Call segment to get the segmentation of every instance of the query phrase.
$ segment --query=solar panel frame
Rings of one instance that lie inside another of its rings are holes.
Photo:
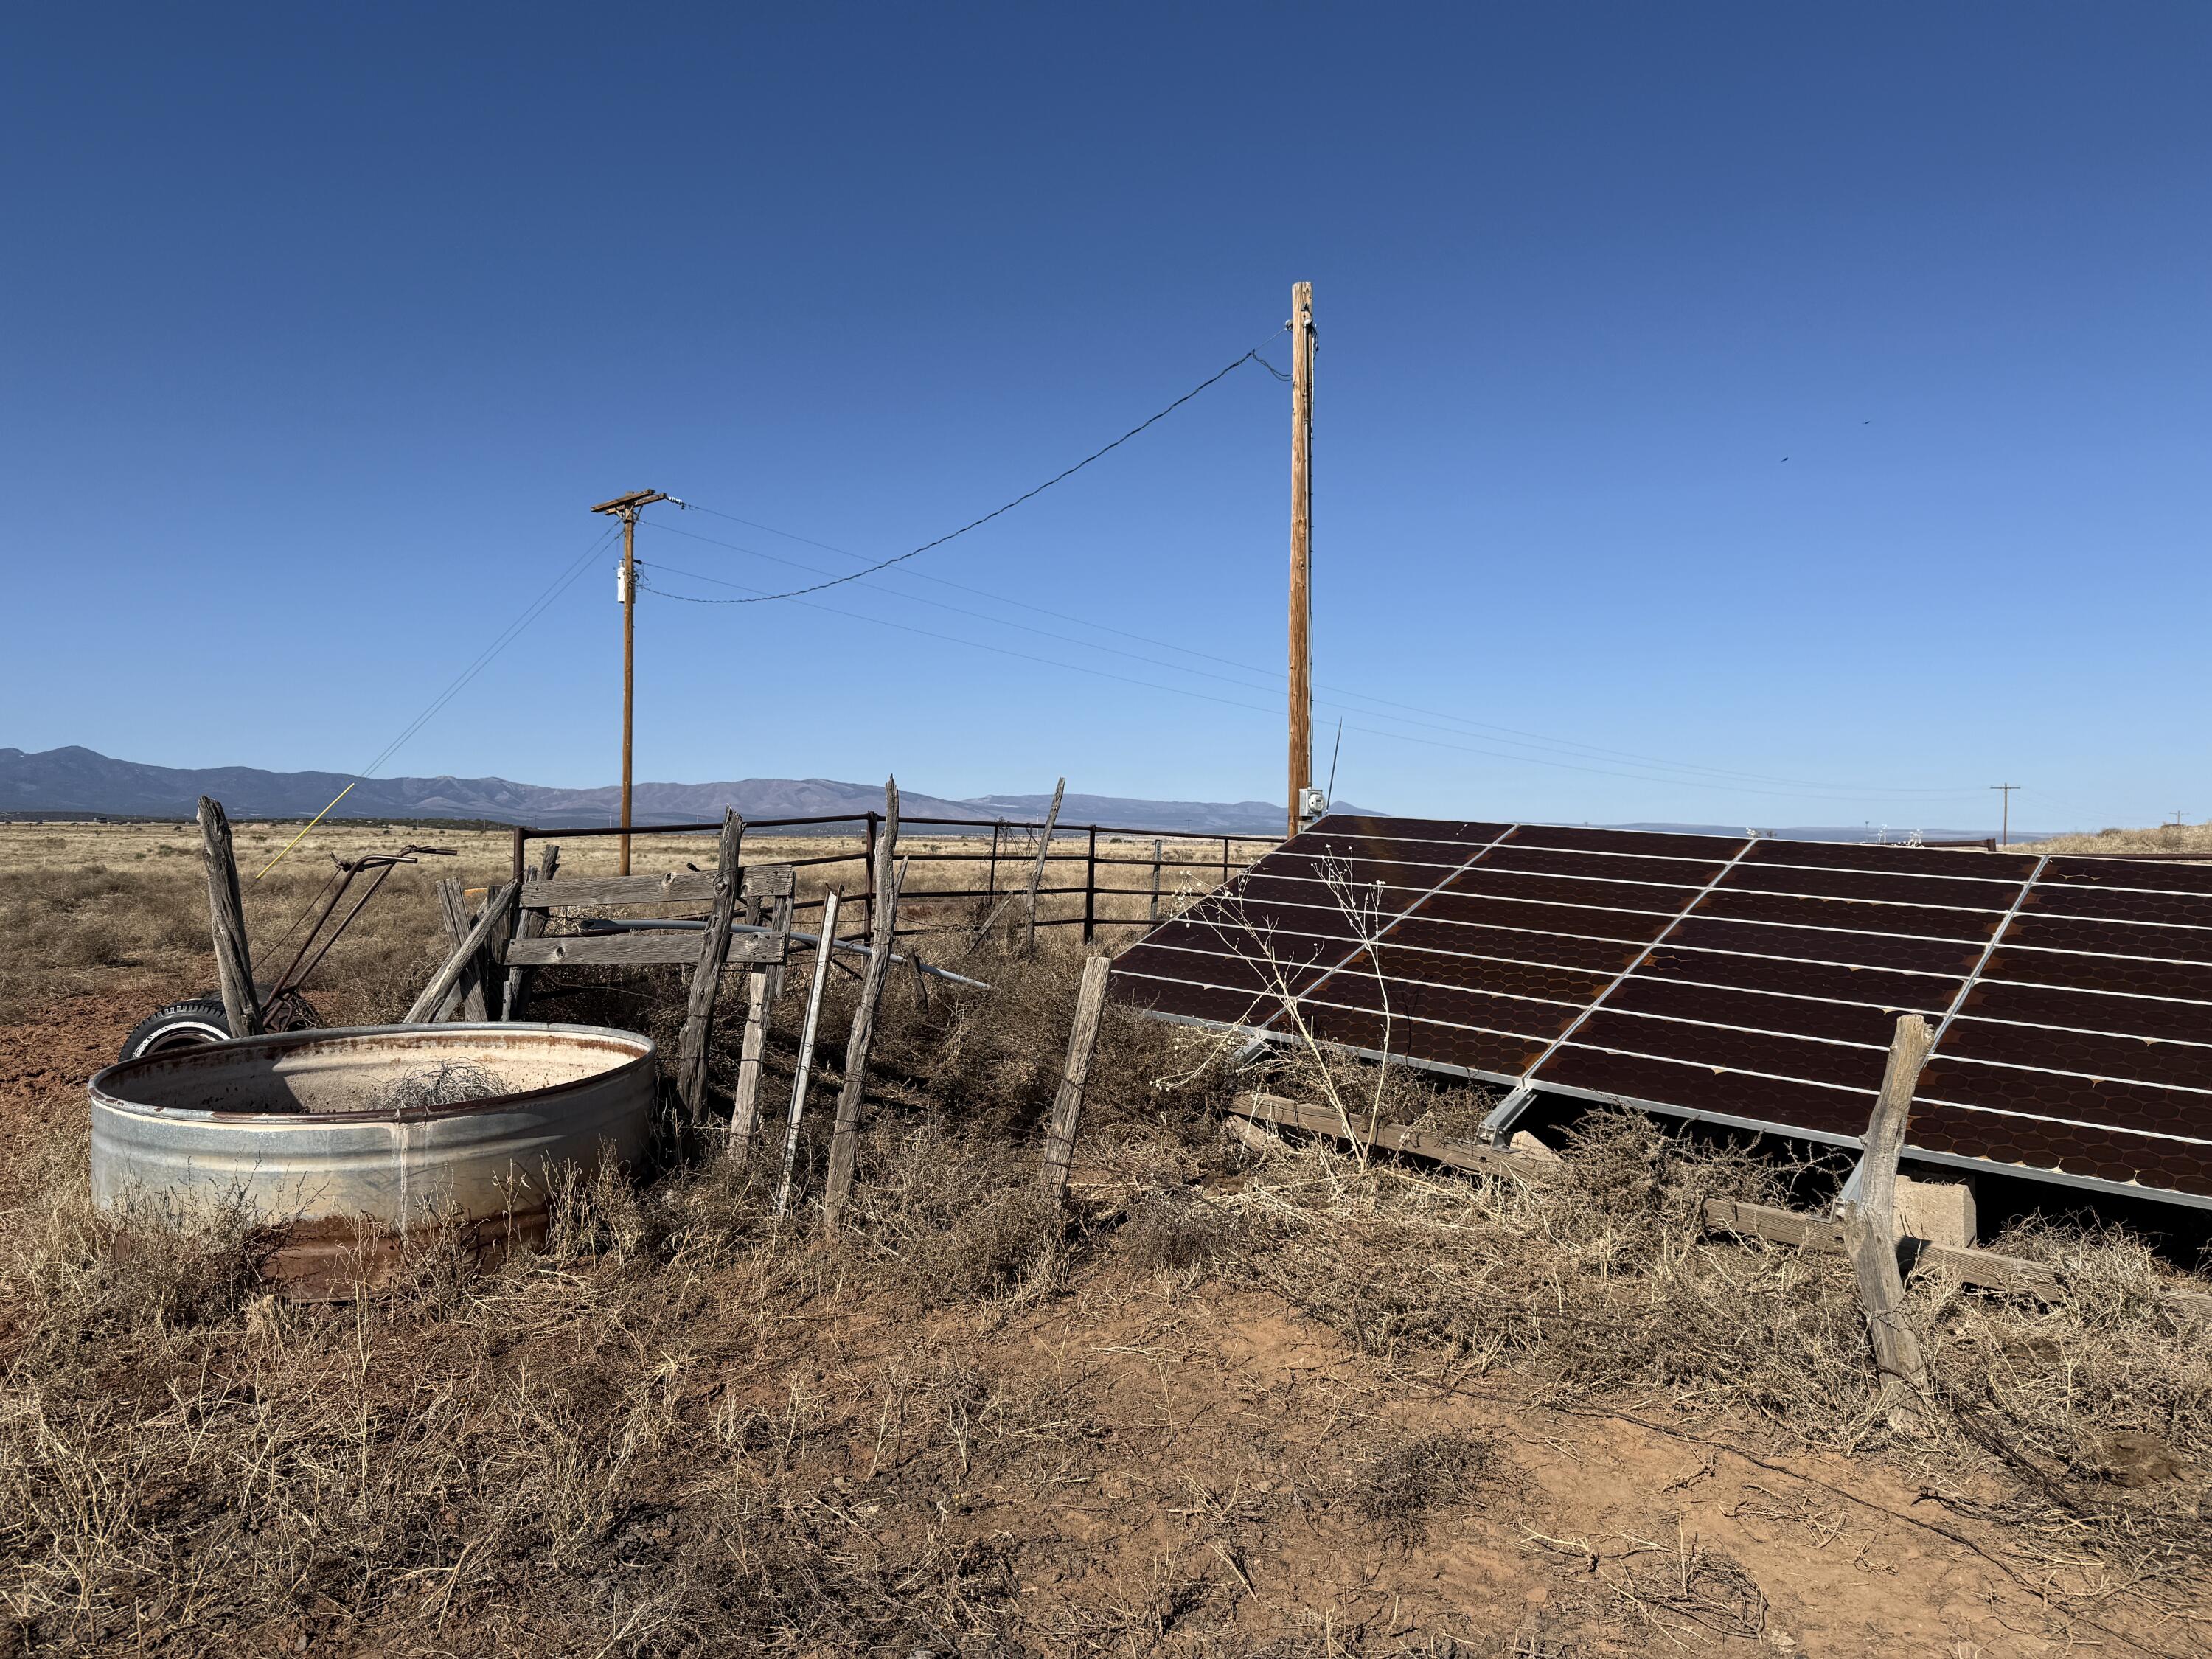
[[[1317,1039],[1356,1053],[1528,1091],[1554,1092],[1846,1146],[1858,1144],[1897,1012],[1923,1012],[1936,1038],[1907,1145],[1911,1157],[2212,1206],[2212,870],[2165,865],[2115,872],[2101,860],[1542,825],[1328,817],[1173,923],[1161,924],[1116,962],[1117,993],[1167,1018],[1242,1025],[1258,1041],[1283,1040],[1285,990]],[[1230,933],[1295,942],[1265,973],[1239,957]],[[2110,1022],[2092,1026],[2026,1017],[2093,1018],[2104,1006]],[[1346,918],[1346,884],[1358,884],[1360,920]],[[1194,945],[1191,913],[1214,944]]]

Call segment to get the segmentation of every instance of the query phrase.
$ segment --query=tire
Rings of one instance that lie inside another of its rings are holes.
[[[133,1028],[123,1043],[118,1059],[126,1061],[153,1054],[197,1047],[228,1039],[230,1034],[226,1008],[220,1000],[191,999],[166,1006]]]
[[[131,1030],[121,1048],[119,1060],[129,1060],[151,1054],[199,1046],[229,1039],[231,1034],[227,1011],[219,994],[210,994],[165,1006]],[[266,1025],[272,1033],[317,1028],[324,1023],[317,1012],[302,998],[290,993],[266,1011]]]

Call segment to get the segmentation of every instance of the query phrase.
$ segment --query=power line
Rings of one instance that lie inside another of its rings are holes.
[[[848,583],[918,556],[989,522],[1038,495],[1137,436],[1248,362],[1257,362],[1280,378],[1285,378],[1261,356],[1255,346],[1143,422],[1042,483],[962,526],[908,551],[829,580],[783,592],[760,593],[752,599],[730,602],[755,604],[795,598]]]
[[[1383,706],[1377,710],[1352,709],[1369,715],[1462,737],[1491,734],[1515,747],[1538,748],[1547,746],[1585,758],[1616,759],[1665,771],[1702,773],[1731,781],[1842,792],[1838,798],[1863,800],[1875,798],[1960,798],[1958,790],[1944,787],[1844,785],[1752,773],[1693,763],[1681,763],[1507,728],[1333,685],[1320,685],[1319,691]],[[859,585],[902,599],[1114,655],[1249,690],[1271,691],[1284,679],[1280,673],[1081,618],[916,571],[912,574],[960,591],[1235,668],[1275,684],[1255,686],[1231,677],[947,604],[872,582],[862,581]],[[654,527],[693,540],[804,570],[818,570],[818,567],[747,546],[705,536],[664,522]],[[744,605],[760,602],[758,596],[723,599],[655,590],[661,597],[698,605]],[[759,595],[760,590],[663,564],[671,573],[743,590],[750,596]],[[844,550],[762,525],[750,526],[849,557]],[[1392,708],[1437,717],[1444,725],[1384,712]],[[703,507],[695,508],[734,522],[751,524],[733,515]],[[862,570],[847,580],[855,580],[868,574]]]
[[[256,883],[267,874],[361,782],[373,775],[381,766],[471,683],[580,576],[588,563],[614,537],[612,528],[604,532],[569,566],[434,699],[365,766],[349,775],[345,787],[253,877]]]
[[[1864,793],[1835,790],[1832,786],[1816,786],[1821,793],[1771,789],[1651,775],[1454,744],[1376,728],[1346,726],[1351,732],[1472,755],[1651,783],[1706,789],[1725,793],[1752,794],[1800,800],[1863,800]],[[805,599],[793,602],[831,615],[1035,663],[1272,716],[1281,715],[1281,707],[1269,708],[944,633]],[[647,568],[730,586],[744,586],[658,562]],[[648,577],[642,585],[644,592],[697,604],[727,603],[673,592],[653,585]],[[1948,799],[1980,799],[1961,793]]]
[[[356,775],[364,779],[373,775],[538,619],[582,574],[589,561],[611,542],[617,532],[612,526],[603,533],[514,620],[455,680]]]

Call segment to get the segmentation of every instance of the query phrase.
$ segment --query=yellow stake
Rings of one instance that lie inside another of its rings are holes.
[[[253,878],[256,884],[279,863],[300,841],[327,815],[361,780],[357,779],[351,782],[285,846]]]

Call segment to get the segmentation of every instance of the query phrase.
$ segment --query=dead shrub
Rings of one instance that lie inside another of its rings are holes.
[[[1486,1439],[1449,1431],[1386,1435],[1368,1450],[1350,1477],[1349,1495],[1357,1512],[1385,1535],[1404,1545],[1419,1540],[1437,1512],[1472,1504],[1499,1474],[1499,1457],[1494,1444]]]
[[[1746,1408],[1826,1445],[1856,1446],[1873,1432],[1875,1400],[1850,1269],[1838,1259],[1715,1243],[1701,1237],[1702,1202],[1718,1190],[1769,1196],[1778,1178],[1735,1150],[1699,1146],[1630,1113],[1599,1113],[1582,1125],[1549,1179],[1534,1186],[1510,1176],[1443,1182],[1403,1176],[1382,1164],[1358,1172],[1327,1148],[1310,1146],[1244,1194],[1224,1200],[1243,1211],[1254,1239],[1243,1270],[1374,1352],[1511,1369],[1547,1398],[1572,1399],[1642,1388],[1664,1391],[1695,1409]]]
[[[895,1283],[922,1306],[957,1300],[988,1299],[1048,1289],[1057,1282],[1065,1261],[1066,1244],[1061,1215],[1036,1184],[1035,1165],[994,1134],[972,1127],[955,1129],[932,1117],[901,1125],[879,1121],[864,1141],[859,1171],[842,1228],[853,1249],[886,1265]]]
[[[1062,1231],[1058,1209],[1039,1188],[1022,1187],[1011,1189],[941,1232],[928,1237],[906,1259],[916,1288],[930,1299],[965,1300],[994,1298],[1052,1283],[1060,1264]]]
[[[1980,1296],[1941,1282],[1931,1286],[1936,1389],[1955,1434],[2012,1477],[2014,1494],[1995,1505],[1969,1505],[2053,1540],[2083,1534],[2153,1572],[2212,1564],[2212,1539],[2202,1520],[2212,1505],[2212,1368],[2197,1328],[2159,1292],[2166,1275],[2146,1245],[2116,1227],[2070,1228],[2035,1222],[2007,1231],[1997,1248],[2047,1263],[2062,1272],[2066,1294],[2051,1302]]]
[[[73,1182],[46,1210],[21,1248],[25,1355],[76,1364],[87,1348],[212,1323],[237,1312],[257,1285],[258,1258],[251,1218],[235,1204],[180,1208],[145,1198],[111,1211],[94,1211],[83,1185]]]
[[[1146,1193],[1139,1199],[1121,1231],[1121,1243],[1132,1264],[1139,1270],[1188,1283],[1196,1281],[1232,1250],[1237,1229],[1235,1214],[1178,1188]]]

